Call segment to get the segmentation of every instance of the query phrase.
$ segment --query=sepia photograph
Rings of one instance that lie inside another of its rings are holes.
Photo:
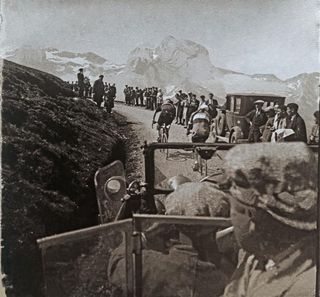
[[[319,67],[320,15],[320,0],[28,0],[1,0],[0,4],[1,134],[1,267],[0,296],[9,297],[320,297],[320,254],[319,137],[320,71]]]

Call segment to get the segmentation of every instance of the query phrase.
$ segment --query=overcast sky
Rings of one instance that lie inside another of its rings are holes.
[[[55,47],[59,49],[81,52],[91,51],[103,56],[112,62],[120,64],[125,63],[129,52],[137,46],[156,47],[166,36],[171,35],[178,39],[187,39],[199,43],[208,49],[212,63],[216,66],[250,74],[257,73],[272,73],[282,78],[287,78],[303,72],[319,71],[318,52],[318,31],[319,5],[316,0],[148,0],[20,0],[2,0],[2,11],[4,18],[5,35],[3,35],[2,48],[11,49],[23,46]]]

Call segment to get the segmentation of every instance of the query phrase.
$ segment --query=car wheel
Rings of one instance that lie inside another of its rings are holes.
[[[218,138],[216,133],[215,130],[212,130],[212,134],[211,132],[212,137],[212,141],[213,143],[217,143],[218,142]]]
[[[235,143],[233,144],[238,143],[238,138],[236,134],[237,133],[233,133],[231,136],[230,141],[230,143]]]
[[[216,131],[216,127],[215,123],[216,122],[212,123],[211,127],[210,127],[212,139],[213,144],[214,143],[218,142],[218,139]]]

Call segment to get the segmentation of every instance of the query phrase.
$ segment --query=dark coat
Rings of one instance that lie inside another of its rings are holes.
[[[268,119],[265,112],[262,109],[258,115],[256,114],[256,110],[252,110],[246,115],[246,119],[247,121],[252,123],[252,124],[249,131],[248,140],[250,142],[260,142],[260,139],[262,135],[260,129],[261,126],[265,125]]]
[[[104,94],[104,85],[101,79],[97,79],[94,83],[93,88],[93,93],[98,97],[102,97]]]
[[[286,138],[286,141],[301,141],[307,143],[307,137],[306,126],[304,121],[302,117],[298,114],[296,114],[296,116],[291,120],[289,119],[287,127],[289,129],[291,129],[296,133]]]
[[[78,82],[78,86],[80,87],[84,87],[84,77],[83,73],[79,72],[77,75]]]
[[[256,115],[256,110],[251,110],[246,116],[246,118],[248,122],[252,122],[252,126],[257,127],[257,128],[261,126],[265,125],[268,119],[265,112],[262,109],[258,115]]]

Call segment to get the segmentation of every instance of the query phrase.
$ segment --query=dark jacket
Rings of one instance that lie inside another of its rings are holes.
[[[80,72],[77,74],[78,84],[79,87],[84,87],[84,74]]]
[[[246,116],[246,118],[248,122],[252,122],[252,126],[256,128],[260,127],[261,126],[265,125],[268,119],[264,111],[262,109],[258,115],[256,114],[256,110],[251,110]]]
[[[307,143],[307,137],[306,126],[304,121],[302,117],[298,114],[296,114],[292,120],[289,119],[287,127],[289,129],[291,129],[296,133],[286,138],[286,141],[301,141]]]
[[[104,85],[101,79],[97,79],[94,83],[93,88],[93,93],[94,93],[96,97],[102,97],[104,94]]]

